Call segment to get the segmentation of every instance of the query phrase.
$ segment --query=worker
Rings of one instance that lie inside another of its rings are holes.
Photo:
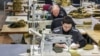
[[[49,8],[49,12],[51,15],[52,19],[61,18],[62,18],[67,15],[66,11],[61,7],[55,4],[53,5]]]
[[[62,26],[58,27],[53,30],[53,33],[58,34],[72,35],[72,41],[73,39],[72,44],[76,44],[75,45],[71,47],[74,48],[80,48],[85,46],[86,44],[86,42],[84,38],[78,30],[72,27],[72,20],[68,18],[67,19],[67,15],[63,20],[62,22]],[[61,44],[58,43],[54,44],[54,46],[63,47],[67,46],[65,45],[67,44]]]
[[[53,20],[51,24],[51,31],[53,31],[53,29],[62,25],[61,22],[63,21],[64,17],[62,18],[58,18]],[[74,29],[76,24],[70,16],[67,16],[66,19],[70,19],[72,22],[72,26]]]
[[[54,6],[53,4],[49,10],[49,12],[51,15],[51,17],[49,18],[53,20],[51,24],[51,31],[55,28],[59,26],[61,26],[61,21],[63,20],[64,16],[68,15],[67,14],[65,10],[61,7],[55,4]]]

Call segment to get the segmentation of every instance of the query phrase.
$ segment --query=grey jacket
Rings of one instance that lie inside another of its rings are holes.
[[[84,38],[80,32],[76,29],[75,28],[71,28],[71,29],[68,33],[67,35],[72,35],[72,39],[73,41],[71,42],[78,43],[80,44],[80,47],[84,47],[86,44],[86,42]],[[54,29],[53,32],[53,33],[58,34],[63,34],[63,32],[62,27],[58,27]]]

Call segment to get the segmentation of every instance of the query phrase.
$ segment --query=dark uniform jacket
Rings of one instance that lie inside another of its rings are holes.
[[[80,44],[80,48],[85,46],[86,44],[86,42],[84,38],[81,34],[77,29],[73,28],[67,32],[64,32],[62,28],[63,27],[58,27],[54,29],[53,32],[53,33],[57,34],[61,34],[72,35],[72,39],[73,41],[71,42],[78,43]]]
[[[52,5],[52,0],[45,0],[45,4],[49,4]]]

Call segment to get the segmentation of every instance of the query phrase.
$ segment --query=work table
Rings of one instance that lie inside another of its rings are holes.
[[[25,27],[17,28],[9,28],[8,25],[3,25],[3,27],[1,31],[1,33],[8,34],[16,34],[17,33],[18,34],[23,33],[21,34],[29,32],[28,31],[28,23]]]
[[[100,30],[96,30],[86,29],[77,29],[82,33],[80,34],[84,34],[82,35],[86,34],[93,40],[94,40],[97,44],[100,39]]]

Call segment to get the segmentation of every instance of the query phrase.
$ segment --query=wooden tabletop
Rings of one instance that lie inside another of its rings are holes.
[[[96,30],[84,29],[77,29],[81,32],[80,33],[84,35],[85,34],[86,34],[93,40],[94,40],[97,44],[100,39],[100,31]]]
[[[88,33],[83,29],[78,29],[81,34],[84,35]]]
[[[85,30],[86,32],[91,38],[92,39],[93,39],[97,44],[100,39],[100,31],[96,30]]]
[[[28,23],[25,27],[17,28],[9,28],[8,25],[3,25],[3,27],[1,31],[1,33],[8,34],[17,34],[15,33],[20,34],[27,33],[28,31]]]

